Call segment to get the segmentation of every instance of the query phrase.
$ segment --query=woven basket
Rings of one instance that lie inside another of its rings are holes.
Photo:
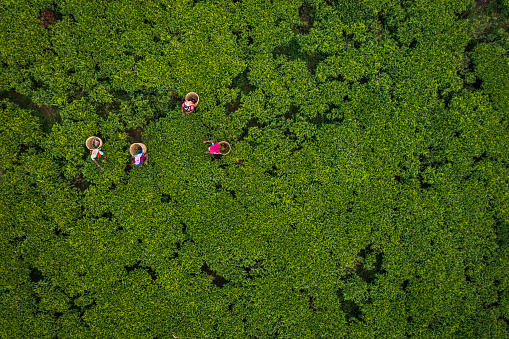
[[[225,141],[222,141],[217,144],[222,145],[227,145],[228,147],[228,151],[225,153],[220,153],[221,155],[225,155],[229,153],[231,151],[231,147],[229,143]]]
[[[191,92],[187,94],[185,98],[186,101],[191,99],[195,99],[196,101],[195,105],[194,103],[195,108],[197,106],[199,102],[199,98],[198,94],[194,92]]]
[[[142,147],[143,154],[146,154],[147,150],[147,148],[144,144],[140,143],[135,143],[131,145],[129,151],[130,149],[130,154],[133,156],[137,154],[138,154],[138,147]]]
[[[90,136],[86,141],[86,147],[90,150],[99,149],[101,148],[103,143],[101,139],[95,136]],[[94,140],[99,140],[99,146],[95,146],[94,142],[96,141]]]

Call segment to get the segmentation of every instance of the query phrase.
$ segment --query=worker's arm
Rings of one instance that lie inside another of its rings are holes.
[[[97,160],[93,159],[95,160],[93,160],[97,166],[101,168],[101,170],[104,170],[103,167],[101,167],[99,163],[98,164]]]

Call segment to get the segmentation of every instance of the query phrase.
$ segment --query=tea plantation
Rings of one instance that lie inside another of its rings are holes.
[[[509,0],[1,0],[0,9],[0,338],[56,339],[327,338],[509,338]],[[106,162],[99,158],[103,171],[92,161],[84,143],[90,135],[102,138]],[[137,141],[147,145],[148,161],[139,167],[134,165],[128,147]],[[229,141],[232,151],[226,156],[208,154],[204,140]],[[196,111],[182,116],[181,105],[188,92],[200,94]]]

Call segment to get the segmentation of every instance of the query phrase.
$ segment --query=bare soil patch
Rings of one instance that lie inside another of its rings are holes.
[[[488,4],[490,0],[476,0],[476,8],[480,8],[483,7]]]
[[[55,107],[53,106],[47,106],[43,104],[36,109],[42,113],[43,113],[46,118],[49,119],[55,118],[60,119],[60,117]]]
[[[316,311],[316,308],[314,304],[314,299],[311,297],[310,297],[308,302],[309,304],[309,308],[314,311]]]
[[[44,105],[38,106],[33,103],[28,96],[23,95],[19,93],[14,90],[10,90],[0,94],[0,98],[5,98],[19,106],[20,108],[37,112],[39,114],[34,114],[43,119],[44,129],[49,131],[54,123],[60,121],[61,117],[58,112],[56,106],[48,106]]]
[[[55,24],[58,19],[57,20],[57,15],[51,10],[47,8],[43,10],[42,10],[40,14],[40,23],[44,28],[49,29]]]
[[[129,129],[126,131],[128,135],[132,138],[135,143],[138,143],[142,141],[141,138],[141,136],[144,130],[143,128],[137,127],[138,128],[133,128]]]
[[[310,14],[311,8],[309,4],[305,3],[299,9],[299,16],[301,21],[301,25],[295,29],[294,28],[294,33],[299,34],[308,34],[310,30],[313,25],[313,19],[312,19]]]
[[[209,266],[205,263],[204,263],[201,268],[201,271],[206,273],[206,274],[214,277],[212,283],[221,288],[222,288],[224,284],[228,283],[229,281],[223,277],[219,275],[218,275],[216,271],[212,271]]]
[[[240,103],[238,102],[232,102],[234,103],[230,103],[226,105],[226,110],[227,108],[228,113],[231,113],[230,114],[235,112],[239,107]]]
[[[83,174],[79,174],[79,175],[75,177],[71,180],[71,184],[82,192],[86,190],[88,188],[90,184],[84,179]]]

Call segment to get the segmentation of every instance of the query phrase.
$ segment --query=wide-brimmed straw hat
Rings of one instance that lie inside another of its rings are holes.
[[[144,155],[147,151],[147,147],[144,144],[140,143],[133,143],[130,147],[129,152],[130,150],[130,154],[134,156],[134,155],[139,154],[139,152],[138,150],[140,146],[142,148],[142,152]]]
[[[198,105],[199,101],[199,97],[197,93],[193,92],[190,92],[186,95],[185,100],[187,101],[193,99],[197,102],[194,103],[195,108]]]
[[[100,138],[95,136],[90,136],[86,141],[86,147],[90,150],[99,149],[101,148],[103,143],[101,139]],[[94,142],[99,141],[99,146],[96,146]]]
[[[227,146],[228,150],[224,153],[220,151],[219,151],[221,155],[225,155],[229,153],[231,151],[231,147],[229,143],[225,141],[221,141],[217,143],[220,145]]]

